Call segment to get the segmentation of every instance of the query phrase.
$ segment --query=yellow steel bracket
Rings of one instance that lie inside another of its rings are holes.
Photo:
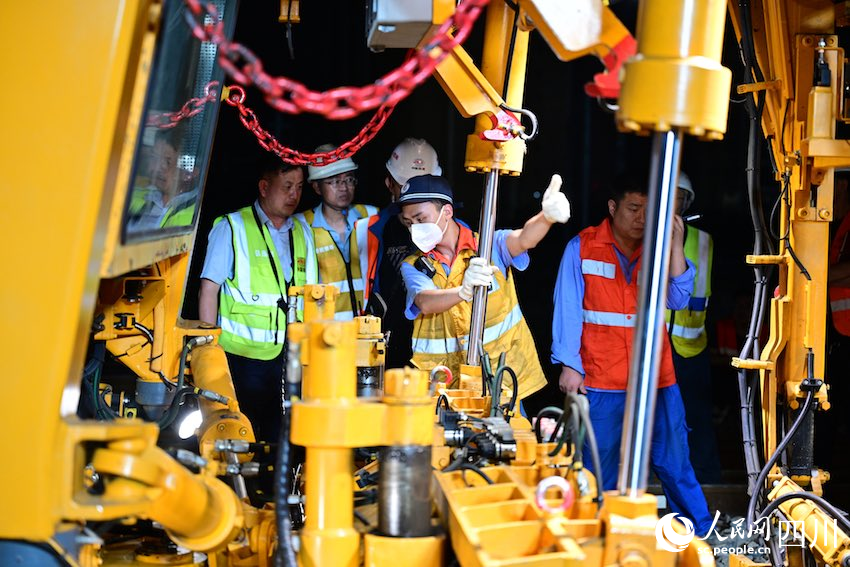
[[[280,8],[278,21],[281,23],[288,23],[295,24],[300,23],[300,0],[280,0]]]
[[[634,41],[628,31],[610,10],[599,2],[597,20],[601,21],[599,34],[591,41],[578,44],[568,31],[575,30],[575,13],[555,3],[531,0],[518,1],[518,15],[504,2],[491,2],[487,9],[484,52],[480,71],[467,52],[459,46],[435,69],[435,77],[463,117],[476,117],[475,133],[468,137],[465,167],[467,171],[487,172],[495,169],[510,175],[520,175],[525,151],[525,130],[514,113],[521,111],[524,86],[529,32],[538,29],[557,56],[565,62],[591,53],[604,61],[609,72],[595,76],[595,84],[588,87],[593,96],[607,96],[614,91],[611,85],[618,85],[617,70],[634,51]]]

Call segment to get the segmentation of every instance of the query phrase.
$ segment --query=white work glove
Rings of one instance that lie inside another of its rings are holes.
[[[489,264],[485,259],[480,258],[472,258],[464,274],[462,285],[459,289],[458,293],[461,298],[466,301],[471,301],[473,296],[474,287],[479,286],[489,287],[492,283],[493,274],[498,268]]]
[[[565,194],[561,193],[562,178],[557,174],[553,174],[550,183],[543,196],[542,201],[542,211],[545,217],[549,222],[556,223],[566,223],[570,218],[571,214],[569,202]]]

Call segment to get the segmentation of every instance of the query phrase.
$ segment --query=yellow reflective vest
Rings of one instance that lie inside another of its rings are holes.
[[[519,384],[519,400],[546,386],[546,380],[538,358],[533,339],[518,302],[512,272],[509,268],[506,278],[499,269],[494,276],[494,282],[488,296],[484,334],[484,347],[492,361],[497,361],[500,353],[507,353],[506,363],[517,373]],[[471,302],[462,301],[447,311],[436,314],[420,314],[414,321],[412,349],[413,353],[412,362],[420,369],[429,370],[438,365],[447,365],[455,377],[459,377],[461,365],[466,363],[467,349],[471,319]],[[461,286],[469,260],[478,254],[475,250],[465,249],[460,251],[453,261],[450,272],[447,277],[442,267],[438,267],[432,281],[440,290]],[[403,260],[412,266],[422,254],[417,253]],[[476,246],[479,237],[475,234]]]
[[[666,310],[666,320],[673,347],[681,357],[690,358],[702,352],[707,347],[707,338],[705,322],[708,303],[711,293],[711,275],[713,252],[713,240],[709,234],[688,224],[684,248],[685,257],[693,263],[696,269],[693,292],[689,301],[688,308],[676,311]]]
[[[188,194],[181,194],[189,198],[177,199],[178,205],[169,207],[159,223],[159,228],[174,227],[186,227],[191,226],[195,217],[198,195],[196,191],[194,196],[190,198]],[[149,187],[137,187],[133,190],[128,210],[128,216],[131,219],[143,213],[150,200],[151,194],[160,192],[155,188]]]
[[[234,276],[222,284],[219,300],[219,325],[222,330],[219,342],[226,352],[258,360],[270,360],[276,358],[281,352],[285,337],[287,285],[282,267],[268,228],[263,224],[261,233],[252,205],[218,218],[216,222],[230,222],[234,253]],[[291,251],[293,256],[292,285],[301,286],[317,282],[317,271],[309,227],[294,218],[290,233]],[[304,316],[299,308],[298,319]],[[279,301],[284,298],[283,309]]]
[[[335,320],[346,321],[360,315],[364,306],[364,279],[361,269],[360,254],[355,227],[358,220],[378,213],[378,208],[368,205],[353,205],[348,209],[347,216],[349,225],[353,227],[349,235],[349,261],[347,262],[332,235],[327,229],[313,226],[316,209],[295,215],[312,228],[313,239],[315,244],[315,255],[319,273],[320,283],[334,285],[339,291],[335,307]],[[359,230],[365,230],[369,227],[363,227]]]

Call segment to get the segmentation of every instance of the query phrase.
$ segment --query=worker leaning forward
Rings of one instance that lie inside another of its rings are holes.
[[[563,392],[586,391],[600,455],[602,482],[605,490],[616,489],[624,413],[638,297],[637,281],[641,263],[642,242],[645,225],[646,187],[631,180],[622,180],[615,186],[608,204],[610,217],[597,226],[586,228],[568,243],[561,262],[554,295],[552,362],[563,365],[559,385]],[[669,341],[663,342],[651,451],[651,465],[660,480],[671,509],[691,519],[698,534],[703,535],[711,528],[712,518],[690,462],[684,408],[676,380]],[[677,214],[673,224],[667,306],[670,310],[686,308],[693,287],[694,267],[684,258],[683,247],[684,224]]]
[[[515,370],[519,378],[519,400],[544,387],[546,382],[531,334],[518,304],[511,268],[525,270],[529,263],[528,250],[536,246],[555,222],[565,223],[569,218],[569,202],[560,190],[560,177],[555,175],[543,199],[543,211],[528,220],[522,229],[495,231],[491,261],[477,257],[478,237],[467,225],[455,219],[452,189],[443,177],[425,175],[410,179],[402,189],[399,201],[402,211],[402,222],[410,229],[413,242],[420,251],[406,258],[402,267],[402,275],[407,288],[406,316],[414,321],[412,361],[421,369],[428,370],[437,365],[447,365],[456,377],[465,361],[471,318],[471,301],[475,286],[489,286],[484,333],[484,347],[492,358],[507,352],[507,364]]]
[[[359,255],[365,286],[364,295],[367,312],[382,317],[382,331],[388,336],[386,358],[387,368],[399,368],[408,364],[412,355],[411,347],[413,323],[404,316],[406,291],[400,271],[404,259],[416,252],[409,230],[401,223],[398,201],[402,187],[413,177],[427,174],[440,175],[441,171],[436,150],[423,139],[407,138],[394,148],[386,163],[385,185],[391,197],[391,203],[377,214],[358,221],[355,228],[358,240]]]
[[[276,441],[280,426],[282,378],[285,340],[287,288],[292,285],[316,284],[318,279],[311,232],[308,226],[292,217],[301,197],[304,175],[301,167],[289,165],[272,156],[261,165],[258,185],[259,197],[254,204],[218,218],[211,231],[201,278],[199,312],[201,320],[221,327],[220,344],[226,352],[240,407],[251,421],[258,439]]]
[[[323,166],[308,166],[308,181],[323,201],[313,209],[295,216],[312,228],[320,283],[334,285],[339,291],[335,307],[335,320],[346,321],[362,314],[364,306],[364,282],[354,228],[356,221],[377,213],[378,208],[368,205],[352,205],[357,181],[354,172],[358,167],[351,158],[344,158]],[[326,153],[336,149],[334,145],[326,144],[316,148],[316,153]]]

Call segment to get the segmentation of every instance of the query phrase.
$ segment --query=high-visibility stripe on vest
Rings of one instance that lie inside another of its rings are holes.
[[[836,330],[843,335],[850,336],[850,288],[832,285],[827,288],[833,324]],[[850,253],[847,246],[850,235],[850,213],[843,218],[830,247],[829,266],[848,260],[844,253]]]
[[[617,257],[610,220],[606,219],[603,223],[595,227],[590,227],[580,232],[580,250],[581,268],[584,284],[582,336],[580,354],[585,373],[584,383],[587,387],[611,390],[623,390],[627,388],[630,363],[632,355],[634,328],[636,322],[638,273],[641,263],[640,258],[632,269],[631,284],[627,282]],[[658,387],[665,387],[675,383],[675,372],[673,367],[669,341],[664,339]]]
[[[353,205],[348,210],[349,222],[354,222],[355,226],[349,236],[349,261],[347,262],[329,230],[313,226],[315,214],[312,209],[299,215],[312,229],[320,280],[321,283],[333,285],[339,290],[335,306],[335,320],[346,321],[360,315],[364,307],[364,279],[359,256],[356,228],[357,221],[376,214],[378,208],[368,205]]]
[[[519,382],[519,400],[542,388],[546,383],[531,333],[519,307],[512,273],[509,269],[507,278],[498,270],[494,276],[494,283],[488,295],[483,343],[485,349],[494,361],[503,353],[507,353],[506,363],[516,372]],[[435,314],[420,314],[414,321],[412,350],[413,354],[412,361],[419,369],[430,370],[439,364],[450,368],[454,376],[459,376],[461,365],[466,363],[467,350],[471,320],[471,302],[462,301],[447,311]],[[467,249],[459,251],[453,262],[448,277],[442,268],[438,268],[432,280],[438,289],[447,289],[460,286],[470,259],[476,256],[476,251]],[[422,254],[418,253],[407,257],[403,262],[413,265]]]
[[[707,335],[705,327],[706,311],[711,293],[710,283],[713,257],[713,240],[708,233],[688,225],[684,247],[685,257],[695,265],[694,289],[687,309],[674,311],[666,310],[666,320],[674,349],[682,357],[689,358],[701,353],[707,346]]]
[[[360,269],[364,284],[363,293],[363,304],[364,308],[368,304],[377,274],[378,255],[380,246],[380,242],[377,236],[370,231],[371,227],[380,220],[380,214],[375,214],[365,218],[356,221],[354,230],[355,240],[357,244]]]
[[[281,352],[285,337],[286,310],[279,308],[279,300],[287,297],[285,277],[274,243],[267,227],[263,225],[260,233],[251,205],[219,218],[216,222],[229,222],[232,232],[234,256],[234,276],[222,284],[219,303],[219,326],[223,329],[219,341],[225,351],[252,359],[269,360],[276,358]],[[317,282],[318,277],[309,228],[293,218],[293,227],[290,233],[294,255],[292,275],[292,284],[299,286]],[[275,278],[272,261],[280,280]],[[268,251],[272,251],[272,259],[268,255]],[[299,308],[298,318],[303,316]]]

